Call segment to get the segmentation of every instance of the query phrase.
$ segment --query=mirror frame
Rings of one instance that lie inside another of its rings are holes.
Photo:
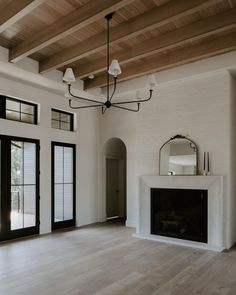
[[[159,176],[194,176],[199,175],[198,170],[198,147],[196,143],[192,140],[182,135],[178,134],[172,137],[163,144],[159,150]],[[191,143],[195,145],[196,149],[196,174],[188,174],[190,175],[185,174],[171,175],[161,174],[160,168],[161,166],[161,152],[163,147],[170,142],[176,139],[185,139]]]

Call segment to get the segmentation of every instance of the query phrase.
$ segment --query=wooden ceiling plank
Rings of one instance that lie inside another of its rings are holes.
[[[236,48],[236,32],[224,36],[210,40],[202,42],[198,44],[183,48],[176,49],[176,51],[168,54],[160,55],[147,59],[143,63],[134,65],[129,67],[120,75],[118,80],[119,82],[133,78],[143,75],[164,70],[177,66],[192,62],[202,59],[211,57],[220,54],[235,50]],[[102,87],[106,85],[106,74],[102,74],[93,80],[85,79],[85,89],[97,87]]]
[[[17,46],[11,49],[9,55],[9,60],[12,62],[16,62],[25,57],[30,55],[63,38],[88,25],[95,22],[103,17],[107,14],[119,9],[124,6],[125,6],[134,1],[135,0],[97,0],[95,1],[91,0],[89,3],[76,10],[62,18],[57,21],[50,26],[36,34],[29,39],[23,42]]]
[[[111,55],[110,59],[118,59],[121,65],[141,58],[149,56],[153,54],[159,53],[177,46],[185,44],[189,42],[195,41],[201,38],[230,29],[236,26],[236,8],[227,11],[223,13],[218,14],[188,25],[165,34],[163,34],[149,40],[145,41],[129,50],[123,50],[118,52]],[[105,70],[106,68],[106,57],[101,58],[97,59],[80,66],[74,70],[76,77],[81,79],[86,77],[92,74],[96,74]]]
[[[47,0],[12,0],[9,4],[4,7],[3,8],[0,13],[0,34],[15,23],[28,14],[34,9],[41,4]]]
[[[110,36],[110,43],[114,44],[121,41],[129,39],[137,35],[147,31],[161,26],[177,19],[195,12],[202,8],[204,8],[221,1],[222,0],[181,0],[183,1],[174,0],[155,8],[149,11],[131,19],[111,29]],[[106,47],[106,32],[102,32],[76,45],[66,49],[40,63],[40,71],[41,73],[64,66],[85,57],[97,52]]]

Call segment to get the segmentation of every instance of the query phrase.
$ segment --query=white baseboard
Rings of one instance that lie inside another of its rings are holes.
[[[126,227],[136,228],[137,225],[135,221],[131,220],[126,220]]]
[[[133,234],[132,236],[137,238],[146,239],[159,242],[170,244],[178,245],[182,246],[195,248],[209,250],[218,252],[222,252],[226,248],[218,246],[220,247],[218,247],[203,243],[184,240],[173,238],[165,237],[157,235],[151,235],[153,234],[148,235],[142,234]]]
[[[98,223],[99,222],[101,223],[106,222],[106,217],[102,217],[98,219]]]
[[[89,220],[85,222],[82,222],[78,220],[76,222],[76,227],[80,227],[88,225],[95,224],[99,222],[101,222],[96,219],[94,220]]]

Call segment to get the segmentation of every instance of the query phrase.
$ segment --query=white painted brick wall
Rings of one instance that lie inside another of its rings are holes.
[[[101,142],[101,148],[109,137],[119,137],[127,144],[128,155],[127,159],[128,171],[127,194],[128,223],[136,224],[137,216],[138,177],[141,175],[154,174],[158,174],[158,161],[159,149],[163,143],[171,137],[177,134],[188,136],[195,141],[199,149],[199,167],[202,171],[202,158],[203,151],[209,151],[211,155],[211,171],[213,175],[225,175],[225,181],[224,193],[229,205],[230,196],[228,194],[230,183],[229,177],[230,173],[230,133],[231,129],[230,120],[230,76],[226,70],[218,73],[206,74],[202,78],[198,75],[196,79],[192,78],[174,82],[164,86],[160,85],[155,92],[151,101],[142,105],[141,110],[138,114],[127,113],[124,111],[115,110],[109,111],[106,115],[102,117]],[[230,210],[226,205],[225,212],[225,237],[228,245],[232,244],[229,220],[230,220]]]

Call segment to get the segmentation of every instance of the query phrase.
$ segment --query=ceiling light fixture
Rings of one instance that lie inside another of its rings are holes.
[[[102,114],[104,114],[106,110],[112,107],[130,111],[134,112],[138,112],[140,108],[140,103],[146,102],[150,100],[152,96],[154,88],[156,84],[155,75],[149,75],[147,83],[149,88],[149,94],[148,98],[142,98],[139,91],[136,94],[135,99],[124,101],[113,102],[112,100],[114,95],[116,91],[117,80],[122,71],[121,70],[119,63],[117,59],[112,60],[110,65],[110,21],[112,18],[114,13],[111,13],[105,16],[105,18],[107,21],[107,82],[106,86],[107,92],[105,101],[99,101],[77,96],[71,92],[71,83],[75,82],[75,77],[72,68],[67,68],[65,72],[63,77],[63,81],[68,85],[68,92],[66,97],[70,96],[69,99],[69,104],[70,108],[75,109],[91,108],[96,107],[101,107],[102,111]],[[73,97],[87,103],[92,103],[85,106],[73,106],[71,97]],[[110,96],[110,76],[113,76],[113,90]],[[127,104],[131,106],[136,105],[136,108],[131,107],[131,108],[126,107]]]

